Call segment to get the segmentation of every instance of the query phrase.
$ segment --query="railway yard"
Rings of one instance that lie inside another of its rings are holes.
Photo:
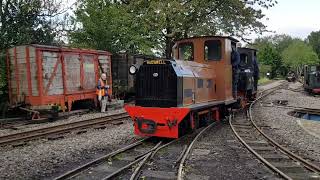
[[[298,1],[254,0],[211,1],[193,0],[148,1],[72,0],[42,1],[38,0],[0,0],[0,176],[0,180],[119,180],[249,180],[253,179],[320,180],[320,23],[319,1],[304,3]]]
[[[298,117],[296,113],[304,113],[311,112],[315,114],[319,113],[319,98],[305,93],[300,83],[288,83],[284,81],[275,81],[275,82],[259,87],[261,96],[249,107],[248,112],[235,112],[221,123],[217,122],[174,140],[155,138],[142,138],[134,135],[132,122],[124,110],[115,110],[104,114],[100,113],[90,113],[72,116],[68,118],[49,123],[26,125],[15,128],[5,128],[5,126],[0,129],[0,162],[0,179],[140,179],[282,179],[320,179],[319,169],[320,163],[320,141],[319,122],[307,120]],[[264,132],[265,137],[258,131]],[[289,155],[285,151],[291,151]],[[271,139],[271,144],[267,137]]]

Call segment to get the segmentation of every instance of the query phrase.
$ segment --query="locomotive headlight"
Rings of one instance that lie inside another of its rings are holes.
[[[251,72],[250,69],[245,69],[246,74],[247,73]]]
[[[136,66],[132,65],[131,65],[129,69],[129,73],[132,75],[136,74],[137,70]]]

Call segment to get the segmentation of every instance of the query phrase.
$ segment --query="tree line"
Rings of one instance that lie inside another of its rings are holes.
[[[4,53],[6,49],[17,45],[33,43],[51,45],[67,45],[75,47],[90,48],[110,51],[114,53],[120,52],[137,53],[167,57],[171,58],[171,49],[175,41],[182,38],[205,35],[228,35],[237,37],[246,42],[251,41],[247,38],[250,33],[262,34],[267,31],[267,27],[261,22],[265,15],[261,12],[278,4],[276,0],[256,0],[252,1],[242,0],[127,0],[79,0],[71,6],[64,4],[62,0],[43,1],[39,0],[0,0],[0,76],[0,86],[6,83],[6,73]],[[304,54],[299,60],[308,61],[314,59],[314,53],[306,53],[312,51],[319,54],[319,32],[314,32],[306,42],[286,36],[275,36],[271,38],[259,38],[251,45],[260,49],[258,56],[262,63],[272,67],[272,71],[276,74],[282,74],[281,68],[286,69],[290,66],[297,66],[289,63],[298,56],[291,53],[297,49]]]
[[[116,1],[100,0],[79,0],[73,21],[76,25],[70,34],[70,41],[72,45],[83,47],[88,47],[100,49],[107,49],[113,52],[126,51],[133,53],[153,54],[156,52],[160,55],[169,58],[171,57],[171,50],[175,40],[192,36],[224,33],[244,39],[250,32],[262,33],[266,31],[266,26],[260,21],[264,16],[261,10],[274,6],[277,1],[271,0],[257,0],[253,1],[231,0],[137,0],[130,1],[126,0]]]
[[[246,41],[246,36],[252,32],[261,33],[267,31],[266,26],[260,21],[264,16],[261,10],[269,8],[277,4],[276,0],[257,0],[253,1],[233,0],[120,0],[79,0],[73,5],[73,9],[69,9],[68,5],[64,4],[62,0],[45,1],[41,0],[0,0],[0,87],[4,87],[6,83],[5,50],[16,45],[36,43],[39,44],[54,45],[61,44],[77,47],[90,48],[110,51],[113,53],[125,51],[131,53],[153,54],[170,58],[171,56],[171,48],[175,40],[192,36],[214,34],[226,34],[239,37]]]
[[[6,87],[7,83],[6,76],[7,72],[6,67],[6,49],[18,45],[29,44],[33,43],[44,44],[54,44],[58,42],[59,32],[59,28],[63,22],[63,18],[58,16],[64,12],[64,8],[62,6],[62,0],[45,1],[39,0],[0,0],[0,92],[3,92]]]
[[[303,65],[310,64],[320,64],[320,30],[315,32],[311,32],[305,40],[294,38],[288,35],[274,35],[255,39],[253,43],[250,46],[258,49],[257,57],[262,67],[262,76],[267,72],[271,72],[271,78],[278,77],[278,76],[283,77],[287,75],[288,71],[300,72]]]

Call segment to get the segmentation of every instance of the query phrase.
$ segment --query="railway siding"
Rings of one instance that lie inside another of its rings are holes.
[[[69,118],[65,119],[58,120],[54,122],[43,123],[39,124],[30,124],[22,126],[17,127],[19,128],[13,129],[0,129],[0,136],[2,136],[14,133],[18,133],[26,131],[29,131],[40,128],[46,128],[54,126],[57,126],[62,124],[75,122],[85,120],[87,119],[98,118],[111,115],[125,112],[124,109],[121,109],[117,110],[109,111],[106,113],[86,113],[88,114],[70,116]]]
[[[253,111],[253,117],[258,123],[267,126],[261,129],[269,136],[273,138],[277,139],[278,143],[285,145],[288,149],[311,161],[319,166],[320,164],[320,140],[315,136],[319,136],[320,130],[316,127],[319,127],[320,123],[319,121],[312,121],[294,117],[287,113],[294,110],[291,108],[287,108],[271,107],[256,105]],[[300,83],[289,83],[289,89],[284,89],[278,90],[274,93],[264,99],[263,102],[272,102],[279,99],[288,101],[288,106],[294,106],[310,108],[315,108],[319,109],[320,99],[309,95],[303,91],[293,91],[290,89],[300,89],[302,88]]]
[[[105,129],[96,130],[95,128],[88,129],[86,133],[78,134],[70,134],[61,139],[55,140],[42,139],[31,143],[27,146],[22,146],[14,148],[8,147],[4,147],[0,148],[1,157],[0,158],[1,165],[0,166],[0,179],[42,179],[50,177],[56,177],[63,172],[73,169],[73,167],[77,166],[81,163],[87,162],[104,154],[131,142],[138,138],[131,134],[133,130],[131,121],[127,121],[122,124],[116,126],[107,124]]]
[[[51,135],[59,135],[65,133],[69,133],[72,131],[76,131],[76,134],[79,134],[87,132],[86,128],[97,128],[105,125],[106,124],[111,124],[116,121],[116,122],[121,121],[129,117],[124,113],[123,114],[119,114],[111,116],[99,118],[90,119],[86,120],[73,122],[45,128],[41,128],[23,132],[11,134],[4,136],[0,136],[0,145],[6,145],[16,143],[24,142],[32,140],[50,136]],[[116,124],[118,123],[113,123]]]
[[[33,143],[28,146],[17,147],[12,149],[4,147],[0,148],[1,157],[0,161],[5,163],[0,165],[0,179],[41,179],[47,177],[57,177],[65,172],[73,169],[82,164],[90,161],[122,147],[126,144],[138,140],[132,133],[133,129],[132,122],[126,122],[117,126],[107,125],[106,129],[98,130],[93,129],[85,130],[79,130],[78,135],[67,136],[61,139],[58,136],[52,137],[53,140],[42,139]],[[184,179],[208,179],[212,178],[217,179],[225,178],[230,179],[273,179],[277,178],[273,173],[258,161],[252,154],[248,152],[238,140],[232,135],[231,130],[226,124],[222,124],[213,127],[200,138],[193,148],[190,148],[190,154],[182,166],[183,170]],[[152,161],[146,160],[146,164],[140,173],[137,169],[138,176],[142,178],[148,177],[159,178],[167,176],[175,179],[177,174],[179,163],[187,149],[186,146],[181,146],[173,145],[162,151],[160,150]],[[257,122],[260,127],[269,134],[278,136],[278,134],[272,134],[282,129],[285,124],[278,123],[276,118],[282,118],[285,116],[292,117],[286,114],[282,108],[277,108],[283,113],[276,117],[272,116],[273,120],[271,124],[261,121]],[[276,107],[265,107],[257,105],[253,113],[260,113],[254,116],[260,118],[261,113],[269,113],[274,115],[273,111],[268,110]],[[259,149],[259,151],[268,151],[271,149],[263,145],[267,142],[254,140],[250,143],[255,145],[255,149]],[[320,162],[309,154],[318,154],[312,150],[307,145],[305,157],[314,162]],[[243,134],[247,134],[251,131],[247,124],[242,122],[237,125],[242,130]],[[270,97],[282,95],[289,92],[302,93],[297,91],[284,90],[280,90],[276,93],[273,93]],[[283,156],[275,156],[273,155],[267,158],[279,159],[283,159]],[[276,98],[266,98],[266,102],[273,102]],[[300,167],[284,166],[281,168],[290,168],[294,170]],[[297,147],[289,143],[283,143],[287,144],[289,149]],[[300,127],[298,134],[303,135],[301,127],[295,123],[295,126]],[[153,155],[149,153],[142,157],[141,160]],[[170,162],[165,158],[174,159],[177,163]],[[292,99],[287,99],[289,104],[293,102]],[[80,117],[83,118],[90,118],[90,115]],[[174,157],[166,157],[168,153]],[[311,104],[318,102],[310,100]],[[299,155],[305,151],[298,151]],[[81,120],[76,117],[74,121]],[[282,140],[286,142],[285,135]],[[297,105],[303,106],[301,102]],[[127,174],[123,176],[130,178]],[[238,117],[245,117],[243,114]],[[299,144],[302,148],[304,144]]]

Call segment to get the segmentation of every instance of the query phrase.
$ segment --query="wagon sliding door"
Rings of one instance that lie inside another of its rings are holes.
[[[87,91],[88,90],[95,90],[96,82],[95,64],[95,56],[93,55],[82,55],[82,72],[84,73],[81,73],[82,77],[82,85],[83,89]]]
[[[96,83],[95,62],[95,55],[86,54],[72,53],[64,53],[63,58],[64,56],[65,74],[65,78],[66,94],[82,93],[95,90]]]
[[[63,86],[62,71],[62,67],[60,58],[60,54],[59,52],[49,51],[42,51],[42,70],[43,76],[42,74],[43,80],[43,87],[44,95],[50,96],[55,95],[62,95],[63,93]]]
[[[65,75],[64,79],[65,83],[65,88],[66,94],[71,94],[79,91],[82,89],[80,79],[81,81],[80,63],[81,65],[80,59],[80,55],[77,53],[65,53],[63,54],[64,62],[64,67]]]

